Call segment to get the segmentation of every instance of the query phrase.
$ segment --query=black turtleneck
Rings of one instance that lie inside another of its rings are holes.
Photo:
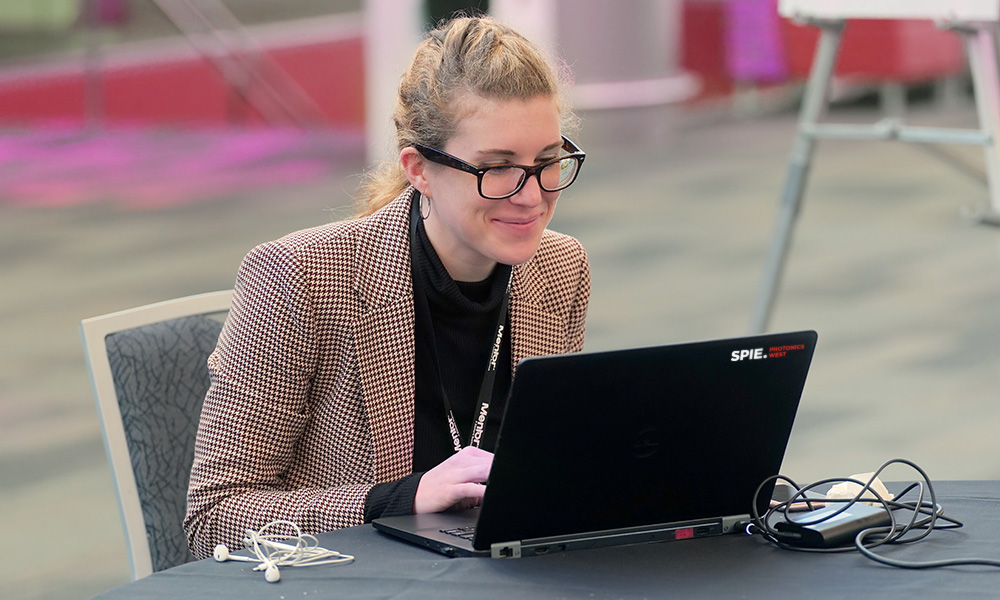
[[[429,470],[454,453],[452,438],[449,433],[443,394],[447,395],[457,422],[463,445],[467,445],[478,402],[481,386],[496,334],[500,308],[510,272],[510,266],[498,265],[487,279],[477,282],[456,282],[450,277],[431,244],[420,219],[417,224],[417,238],[413,251],[416,316],[416,399],[414,471]],[[491,451],[494,446],[505,399],[511,380],[510,366],[511,362],[509,327],[506,322],[487,425],[480,447]],[[436,365],[441,365],[439,378]]]
[[[376,485],[369,493],[365,508],[365,519],[411,513],[419,477],[454,453],[443,395],[447,394],[464,445],[468,444],[474,413],[478,408],[480,389],[496,334],[500,310],[511,267],[499,264],[487,279],[477,282],[456,282],[451,278],[430,242],[419,214],[419,195],[415,194],[411,216],[416,221],[416,231],[411,237],[411,246],[415,303],[416,386],[413,466],[414,474],[399,481]],[[484,450],[493,451],[511,379],[511,354],[509,318],[505,316],[505,325],[487,423],[480,446]]]

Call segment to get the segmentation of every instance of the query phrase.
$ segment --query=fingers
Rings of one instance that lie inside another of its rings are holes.
[[[478,483],[468,483],[455,486],[456,491],[458,492],[462,500],[469,500],[473,502],[473,505],[478,505],[482,500],[485,494],[486,486]]]
[[[457,506],[475,506],[481,501],[486,489],[482,483],[488,480],[493,454],[480,449],[470,447],[463,449],[423,475],[419,483],[414,502],[414,513],[438,512]]]
[[[462,457],[483,458],[487,458],[491,461],[493,457],[493,453],[481,449],[481,448],[469,446],[463,448],[454,456]]]
[[[450,474],[452,483],[459,484],[467,482],[480,483],[484,483],[488,480],[491,466],[490,462],[483,464],[478,464],[460,467],[455,468]]]
[[[476,483],[466,483],[448,487],[441,499],[441,503],[437,508],[437,512],[449,510],[472,508],[480,504],[485,493],[486,486]]]
[[[445,510],[463,510],[473,508],[481,504],[485,492],[486,486],[478,484],[465,484],[470,487],[463,486],[462,495],[463,497],[457,501]]]
[[[491,465],[493,457],[492,453],[471,446],[463,448],[452,456],[445,460],[442,464],[447,463],[467,465],[473,465],[484,464]]]
[[[442,469],[441,475],[448,478],[451,483],[458,484],[468,482],[482,483],[488,480],[494,454],[474,447],[466,447],[444,461],[433,470]]]

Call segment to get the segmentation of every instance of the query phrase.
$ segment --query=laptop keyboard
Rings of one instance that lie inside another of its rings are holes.
[[[466,526],[457,528],[440,530],[443,533],[458,537],[469,541],[473,540],[476,530],[475,526]]]

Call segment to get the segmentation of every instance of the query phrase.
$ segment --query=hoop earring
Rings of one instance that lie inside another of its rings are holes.
[[[425,220],[430,216],[431,210],[431,203],[432,199],[430,196],[422,195],[420,201],[420,215],[423,220]],[[425,204],[424,201],[426,198],[426,212],[424,209]]]

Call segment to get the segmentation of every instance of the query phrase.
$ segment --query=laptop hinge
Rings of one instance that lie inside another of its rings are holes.
[[[495,543],[491,545],[491,558],[518,558],[522,557],[521,544],[518,540],[513,542]]]

